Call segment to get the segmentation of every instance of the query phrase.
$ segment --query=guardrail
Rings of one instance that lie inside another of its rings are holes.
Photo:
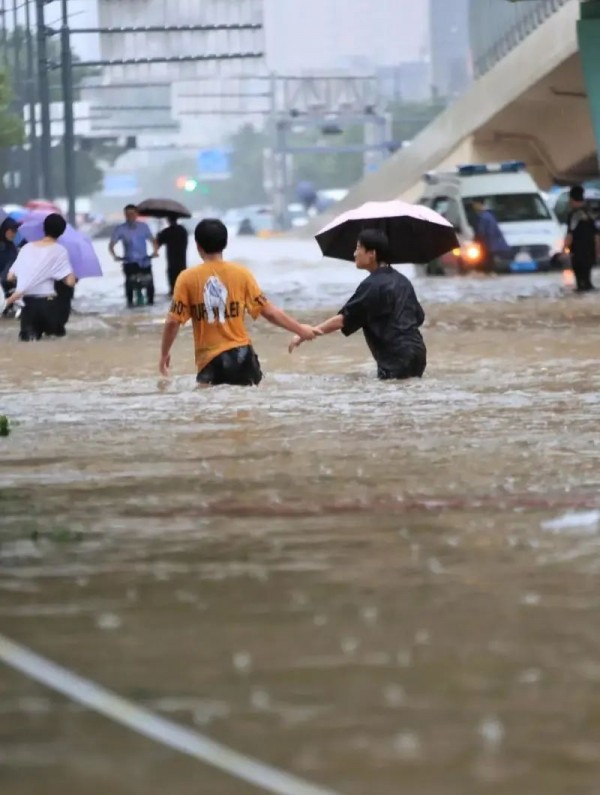
[[[568,2],[572,2],[576,0],[538,0],[533,8],[518,8],[523,14],[503,34],[493,45],[478,55],[473,64],[474,75],[476,79],[489,71],[513,49],[525,39],[536,29]],[[503,0],[495,0],[500,3]]]

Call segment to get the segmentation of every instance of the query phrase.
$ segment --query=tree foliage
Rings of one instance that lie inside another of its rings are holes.
[[[8,75],[4,72],[0,70],[0,148],[4,148],[19,145],[23,140],[23,123],[19,116],[12,111],[10,105],[12,97]]]

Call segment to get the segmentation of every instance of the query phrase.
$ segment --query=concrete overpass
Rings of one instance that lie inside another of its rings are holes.
[[[595,97],[588,97],[578,38],[581,31],[580,15],[584,6],[576,0],[562,0],[562,4],[520,43],[511,50],[413,140],[412,144],[389,159],[381,170],[359,182],[335,208],[336,213],[367,200],[402,197],[415,201],[421,193],[421,176],[429,170],[443,170],[464,162],[491,162],[512,159],[524,160],[542,187],[548,187],[554,182],[578,182],[598,175],[597,143],[592,122]],[[587,52],[587,61],[597,59],[597,93],[600,92],[600,0],[587,0],[587,9],[598,10],[598,18],[593,19],[596,40]],[[600,142],[600,117],[597,117],[597,133]],[[587,63],[588,86],[591,66]]]

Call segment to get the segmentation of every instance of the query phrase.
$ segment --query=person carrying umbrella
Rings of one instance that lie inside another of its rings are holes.
[[[408,279],[389,265],[390,247],[386,233],[379,229],[366,229],[359,233],[354,255],[356,267],[369,273],[346,304],[335,315],[316,327],[323,335],[339,331],[346,337],[362,329],[369,349],[377,364],[377,377],[383,380],[422,377],[426,366],[426,347],[420,330],[425,318],[424,312]],[[298,336],[294,336],[289,346],[290,353],[304,341]]]
[[[168,220],[168,226],[158,234],[156,239],[157,249],[164,245],[166,249],[167,259],[167,275],[169,283],[169,295],[173,294],[175,282],[179,273],[187,267],[188,232],[186,228],[178,223],[178,219],[192,217],[189,209],[179,202],[171,199],[161,198],[147,198],[137,205],[138,213],[143,216]]]
[[[148,305],[153,305],[155,292],[152,270],[151,257],[158,256],[157,244],[147,224],[138,220],[138,208],[132,204],[128,204],[124,209],[125,221],[114,229],[109,246],[109,252],[116,262],[123,262],[123,269],[125,277],[125,290],[128,309],[134,307],[134,294],[137,287],[145,287]],[[122,243],[124,253],[122,257],[116,256],[115,247],[118,242]],[[148,255],[147,248],[148,241],[153,245],[152,255]]]
[[[169,283],[169,295],[172,296],[177,278],[182,271],[186,269],[187,265],[188,232],[184,226],[178,223],[178,219],[177,215],[167,215],[168,226],[157,234],[157,245],[159,250],[164,245],[166,249],[167,263],[167,275]]]
[[[45,334],[51,336],[65,336],[65,325],[64,308],[57,296],[55,282],[63,283],[67,287],[72,289],[76,281],[66,249],[56,242],[66,230],[66,222],[63,217],[57,214],[49,214],[44,221],[44,237],[38,241],[28,243],[22,247],[14,264],[9,271],[8,280],[16,282],[16,288],[7,300],[7,307],[22,299],[24,307],[20,317],[20,329],[19,340],[24,341],[38,340]]]

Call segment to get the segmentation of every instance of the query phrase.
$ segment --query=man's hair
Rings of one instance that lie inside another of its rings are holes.
[[[389,239],[385,232],[378,229],[370,228],[360,231],[358,238],[358,244],[362,246],[366,251],[375,251],[377,263],[389,263]]]
[[[474,197],[470,200],[472,204],[480,204],[485,205],[487,200],[483,197]]]
[[[137,212],[138,210],[137,206],[135,204],[129,203],[131,204],[127,204],[124,208],[124,212],[126,212],[129,210],[133,210]]]
[[[54,239],[55,240],[59,238],[65,231],[67,225],[65,219],[60,215],[56,213],[51,213],[44,220],[43,227],[45,235]]]
[[[570,190],[569,195],[571,200],[575,201],[580,202],[584,201],[585,195],[584,188],[580,185],[574,185]]]
[[[226,227],[221,220],[213,218],[207,218],[199,222],[195,229],[195,240],[198,247],[208,254],[215,254],[220,253],[226,248],[228,241],[228,232]]]

